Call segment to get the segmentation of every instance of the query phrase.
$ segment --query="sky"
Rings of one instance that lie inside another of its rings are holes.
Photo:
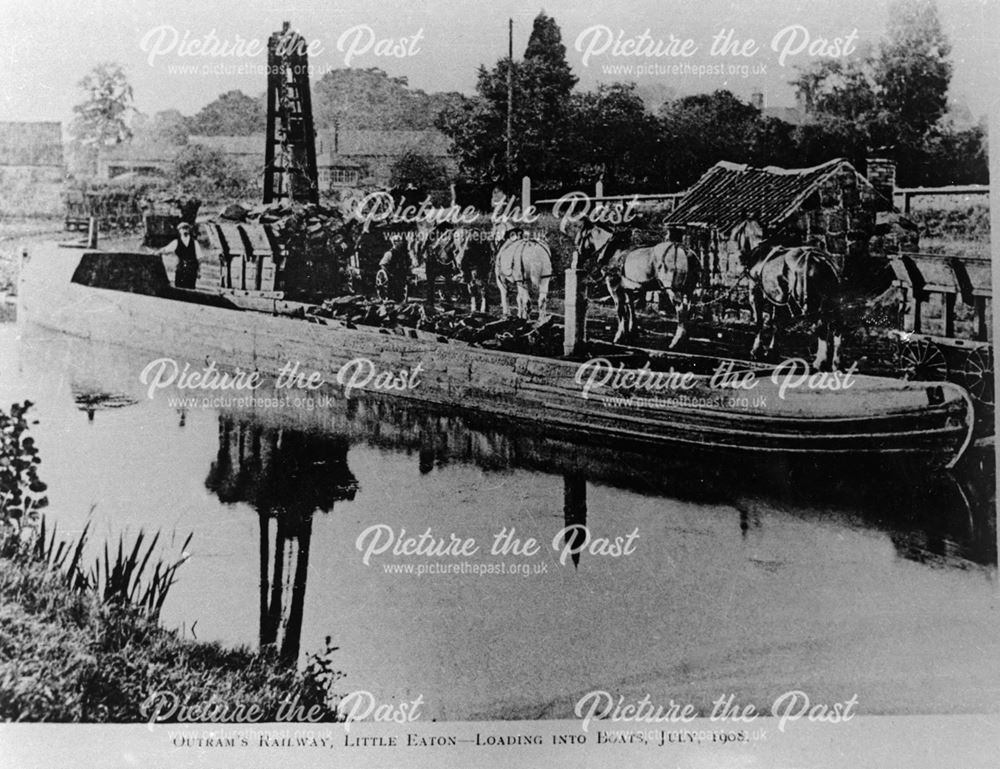
[[[445,0],[387,3],[353,0],[235,0],[150,2],[146,0],[31,0],[0,0],[0,120],[71,120],[72,106],[83,98],[77,82],[97,62],[114,61],[124,65],[134,91],[136,108],[148,114],[173,107],[191,115],[224,91],[238,88],[253,96],[265,90],[266,38],[287,19],[312,44],[314,80],[324,71],[345,66],[378,67],[426,91],[474,92],[476,68],[506,55],[508,18],[513,18],[515,58],[523,54],[534,16],[542,9],[560,24],[568,60],[584,89],[601,82],[634,81],[648,95],[687,94],[725,88],[744,98],[760,90],[769,106],[791,106],[795,97],[788,83],[799,66],[861,46],[876,45],[888,22],[888,0],[682,0],[623,0],[613,3],[590,0],[494,0],[472,3]],[[976,116],[989,113],[997,105],[999,0],[938,0],[939,15],[953,47],[952,96],[966,103]],[[730,30],[735,49],[753,42],[743,55],[712,53],[713,37]],[[655,48],[668,55],[647,55]]]

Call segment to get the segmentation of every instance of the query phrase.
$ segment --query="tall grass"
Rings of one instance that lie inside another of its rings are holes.
[[[145,578],[147,567],[160,538],[159,531],[154,535],[143,553],[143,544],[147,537],[141,529],[131,549],[126,548],[124,536],[119,536],[115,559],[111,560],[108,544],[104,545],[103,558],[97,558],[89,575],[90,586],[100,595],[105,603],[111,605],[127,605],[140,609],[152,618],[158,618],[164,602],[175,579],[177,571],[188,558],[187,549],[193,534],[188,535],[181,547],[182,553],[178,559],[168,563],[158,558],[149,577]]]
[[[257,705],[264,721],[275,721],[285,705],[296,701],[306,713],[313,707],[323,721],[337,720],[336,699],[331,689],[341,675],[332,666],[331,649],[310,656],[304,672],[283,662],[272,650],[256,651],[185,639],[160,625],[159,615],[191,541],[190,534],[183,542],[180,556],[171,561],[157,557],[161,535],[140,532],[130,544],[121,535],[115,547],[106,544],[89,569],[83,566],[91,527],[89,521],[74,539],[63,539],[38,511],[48,503],[37,470],[40,460],[33,442],[27,435],[29,402],[12,406],[10,415],[0,408],[0,721],[141,722],[151,715],[144,706],[155,693],[170,692],[190,706],[223,703],[233,710]]]

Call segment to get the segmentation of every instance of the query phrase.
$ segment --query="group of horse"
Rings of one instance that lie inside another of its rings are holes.
[[[509,291],[515,291],[517,315],[525,319],[529,317],[533,292],[537,304],[539,321],[546,320],[548,287],[553,273],[551,251],[546,243],[515,228],[502,225],[487,228],[439,224],[418,226],[409,230],[397,230],[387,236],[388,247],[378,264],[375,286],[380,298],[399,299],[405,297],[415,274],[424,271],[428,295],[433,295],[438,280],[443,281],[442,293],[449,294],[452,283],[459,282],[465,286],[472,312],[487,312],[487,287],[491,281],[498,287],[503,315],[511,315]]]
[[[466,287],[472,312],[485,312],[487,287],[491,281],[498,287],[503,314],[510,315],[509,290],[516,290],[517,316],[528,319],[534,294],[540,322],[546,320],[549,283],[553,275],[553,259],[548,243],[519,229],[501,224],[488,228],[430,224],[390,236],[390,247],[380,260],[376,288],[383,299],[404,297],[415,267],[425,268],[429,293],[434,291],[435,279],[457,280]],[[812,320],[816,342],[815,369],[839,369],[842,328],[839,297],[840,276],[829,255],[817,247],[780,245],[774,238],[765,238],[762,225],[751,215],[729,233],[736,243],[747,280],[756,333],[750,356],[757,358],[774,352],[778,313]],[[614,304],[617,317],[616,343],[632,340],[637,332],[636,309],[638,296],[650,291],[664,291],[674,306],[677,324],[670,348],[678,347],[688,334],[688,320],[700,290],[703,267],[696,253],[680,243],[666,240],[651,246],[632,247],[629,231],[584,220],[575,233],[571,267],[584,269],[598,283],[603,282]]]

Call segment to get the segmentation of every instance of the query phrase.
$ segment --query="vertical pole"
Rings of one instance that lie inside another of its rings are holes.
[[[89,219],[88,228],[87,247],[93,249],[98,248],[98,239],[99,227],[97,217],[90,216]]]
[[[513,101],[513,20],[509,17],[508,32],[508,55],[507,78],[507,104],[506,127],[506,171],[508,192],[512,192],[513,173],[512,150],[512,123]]]
[[[571,356],[579,354],[586,339],[586,325],[587,301],[584,278],[584,271],[576,267],[576,259],[574,254],[574,264],[564,271],[564,355]]]
[[[980,341],[987,341],[989,337],[989,327],[986,316],[986,302],[987,300],[985,296],[977,296],[975,299],[975,304],[977,321],[976,326],[976,338]]]
[[[522,212],[526,212],[531,207],[531,182],[530,177],[526,175],[522,178],[521,187],[521,208]]]
[[[954,324],[955,316],[956,294],[952,293],[944,294],[944,335],[949,338],[953,338],[955,334]]]
[[[595,198],[601,198],[604,196],[604,192],[603,179],[599,179],[595,185]]]

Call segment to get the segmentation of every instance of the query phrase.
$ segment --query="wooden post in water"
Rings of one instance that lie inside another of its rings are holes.
[[[565,543],[575,550],[585,544],[587,538],[586,531],[582,529],[570,528],[577,526],[585,527],[587,520],[587,498],[586,477],[580,473],[564,474],[564,527],[568,529],[565,536]],[[580,557],[578,552],[571,555],[571,559],[575,567],[579,565]]]

